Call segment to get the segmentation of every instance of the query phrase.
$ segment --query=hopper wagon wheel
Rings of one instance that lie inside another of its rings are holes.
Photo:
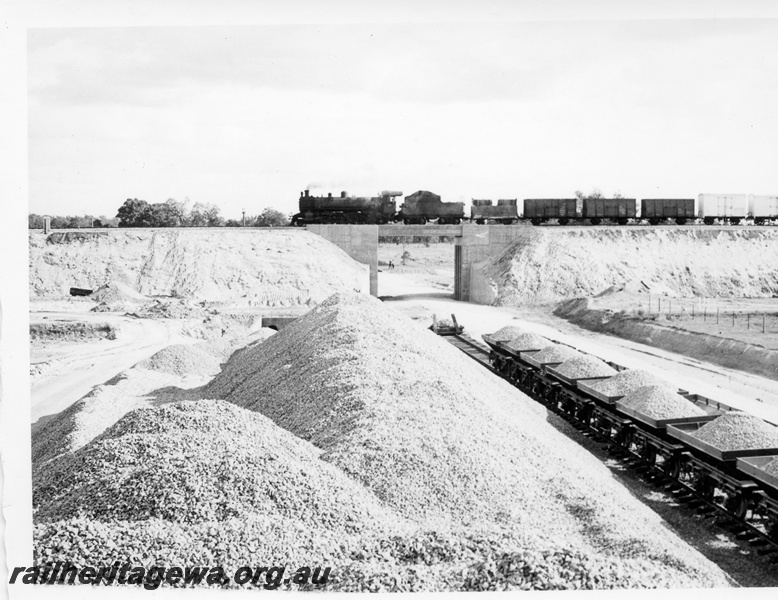
[[[741,493],[734,493],[728,495],[724,505],[725,509],[736,518],[739,520],[744,520],[747,514],[749,507],[749,501],[745,494]]]
[[[600,225],[603,219],[596,217],[590,219],[591,223],[591,225]]]
[[[675,222],[679,225],[686,225],[687,221],[687,219],[678,217]]]
[[[715,490],[715,482],[711,478],[704,474],[700,474],[695,483],[695,489],[702,498],[707,501],[713,501]]]
[[[774,542],[778,543],[778,516],[772,515],[766,525],[766,530],[768,535]]]
[[[558,223],[560,226],[564,226],[569,224],[570,220],[567,218],[560,218],[558,219]]]
[[[628,223],[628,218],[620,217],[616,219],[616,223],[619,225],[627,225]]]
[[[657,457],[657,453],[655,448],[648,443],[644,443],[641,453],[641,456],[644,461],[652,466],[656,464]]]
[[[538,226],[541,224],[541,220],[537,218],[532,218],[530,221],[533,226]]]
[[[681,462],[679,458],[675,457],[670,457],[665,460],[664,465],[664,470],[667,476],[674,480],[678,480],[680,476],[681,472]]]
[[[461,220],[460,218],[456,218],[453,220],[453,224],[455,225],[459,225],[461,224]]]
[[[629,449],[635,439],[631,431],[627,428],[622,428],[618,433],[615,441],[624,448]]]
[[[660,219],[656,217],[652,217],[648,219],[650,225],[655,226],[659,224],[660,223]]]
[[[479,225],[483,225],[485,224],[485,220],[483,219],[476,219],[476,224]]]
[[[408,218],[403,218],[403,222],[405,225],[409,225],[411,222],[412,221]]]
[[[418,219],[419,224],[423,225],[427,224],[428,221],[427,217],[423,216]]]
[[[713,217],[704,217],[703,222],[706,225],[713,225],[715,222],[715,218]]]
[[[765,219],[762,217],[758,217],[754,219],[754,224],[760,226],[765,224]]]
[[[587,405],[582,407],[579,411],[578,416],[581,422],[587,426],[591,426],[593,417],[592,410],[591,406]]]

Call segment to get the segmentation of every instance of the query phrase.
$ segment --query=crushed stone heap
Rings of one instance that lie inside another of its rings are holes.
[[[577,379],[603,377],[609,377],[615,375],[617,371],[599,358],[585,355],[580,357],[569,359],[554,368],[554,372],[566,377]]]
[[[653,419],[671,419],[703,416],[707,414],[705,410],[689,401],[670,387],[663,385],[646,385],[631,391],[620,400],[619,404],[634,410]]]
[[[770,424],[755,416],[736,411],[725,413],[703,426],[693,434],[701,440],[723,450],[739,450],[761,448],[778,448],[778,427]]]
[[[620,565],[617,569],[634,574],[647,586],[727,585],[719,570],[665,529],[659,517],[631,496],[599,461],[561,433],[550,423],[555,417],[499,378],[493,377],[451,345],[370,296],[338,293],[265,342],[257,351],[246,351],[228,361],[220,375],[202,390],[203,397],[221,398],[268,416],[279,425],[323,450],[321,457],[370,490],[399,515],[426,528],[449,532],[453,528],[521,536],[540,536],[547,547],[568,548]]]
[[[664,385],[668,385],[657,377],[645,371],[638,369],[628,369],[619,372],[615,375],[607,379],[590,383],[590,387],[603,394],[610,397],[623,396],[643,386]]]
[[[264,416],[222,401],[198,400],[132,411],[80,450],[47,463],[33,474],[33,502],[36,527],[36,555],[49,561],[68,560],[81,565],[109,564],[114,560],[147,566],[162,558],[169,565],[206,564],[235,568],[244,564],[277,564],[321,558],[331,553],[345,560],[341,546],[368,529],[372,534],[390,528],[395,533],[402,533],[402,519],[385,509],[371,492],[319,458],[320,450],[277,426]]]
[[[549,364],[560,363],[582,357],[584,355],[570,347],[558,344],[553,344],[542,349],[542,350],[528,354],[532,359],[541,364]]]

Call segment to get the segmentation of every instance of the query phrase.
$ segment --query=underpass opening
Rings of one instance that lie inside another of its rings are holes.
[[[455,297],[456,282],[455,255],[455,235],[430,235],[423,232],[427,235],[378,235],[378,296],[383,299],[406,299],[410,297],[437,299],[450,299]]]

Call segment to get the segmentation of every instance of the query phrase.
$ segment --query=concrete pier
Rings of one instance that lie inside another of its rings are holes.
[[[527,225],[393,225],[307,225],[308,231],[318,234],[342,249],[358,262],[369,265],[370,269],[370,295],[378,296],[378,237],[402,236],[409,237],[431,237],[446,236],[455,238],[454,252],[455,256],[455,300],[479,302],[479,297],[471,285],[471,265],[503,251],[514,242],[527,237],[532,228]]]

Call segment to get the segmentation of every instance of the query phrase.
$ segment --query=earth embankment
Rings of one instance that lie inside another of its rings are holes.
[[[680,297],[770,297],[778,295],[778,229],[746,227],[624,227],[539,227],[500,254],[473,266],[471,287],[478,302],[501,305],[554,302],[574,298],[595,296],[614,286],[631,291]]]
[[[116,230],[57,232],[45,236],[37,232],[30,234],[30,295],[32,299],[59,298],[68,295],[70,287],[96,289],[109,284],[120,284],[124,290],[150,297],[171,296],[241,306],[287,306],[317,303],[333,293],[341,291],[365,291],[369,289],[368,267],[353,260],[342,250],[317,235],[297,230],[122,229]]]

